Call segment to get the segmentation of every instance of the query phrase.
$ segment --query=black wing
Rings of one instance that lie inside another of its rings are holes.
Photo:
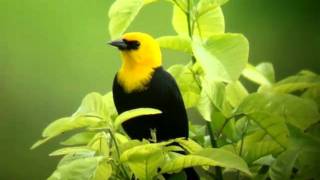
[[[143,116],[135,118],[124,123],[123,126],[128,135],[132,138],[142,139],[143,138],[150,138],[150,129],[157,129],[157,139],[160,141],[180,137],[188,137],[188,120],[181,94],[173,77],[161,67],[155,69],[155,71],[149,84],[147,90],[129,93],[126,93],[118,82],[115,76],[113,87],[113,94],[114,100],[118,113],[121,113],[128,110],[136,108],[147,107],[156,108],[162,111],[162,114],[158,115]]]

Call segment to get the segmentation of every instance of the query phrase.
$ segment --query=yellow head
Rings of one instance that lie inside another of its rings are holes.
[[[141,90],[145,89],[145,85],[149,82],[151,78],[155,68],[161,66],[161,53],[160,48],[156,40],[149,35],[144,33],[137,32],[133,32],[124,34],[120,40],[113,41],[109,44],[115,46],[120,50],[122,61],[122,65],[117,75],[118,81],[123,87],[125,91],[129,93],[136,90]]]

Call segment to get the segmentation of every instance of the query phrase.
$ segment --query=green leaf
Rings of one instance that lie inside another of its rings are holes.
[[[320,138],[304,132],[300,129],[291,125],[287,126],[289,127],[290,137],[289,136],[290,143],[290,147],[297,148],[295,149],[300,149],[308,153],[313,152],[320,153]],[[317,130],[319,131],[319,127]]]
[[[263,112],[264,114],[268,113],[272,116],[276,116],[283,119],[287,122],[291,124],[304,130],[313,124],[319,121],[320,115],[318,111],[317,106],[314,102],[307,99],[300,98],[292,95],[286,94],[264,93],[254,93],[247,97],[244,101],[240,106],[238,111],[242,111],[244,114],[248,114],[258,112]]]
[[[70,131],[76,129],[90,127],[95,127],[101,123],[105,123],[112,120],[112,117],[116,115],[116,111],[113,102],[111,92],[103,96],[98,93],[90,93],[83,99],[81,104],[77,111],[70,117],[65,117],[54,121],[47,126],[44,130],[42,134],[43,139],[36,142],[30,149],[33,149],[40,145],[57,136],[65,132]]]
[[[103,96],[103,100],[106,112],[106,116],[108,116],[104,118],[109,119],[110,119],[114,120],[115,118],[118,114],[113,100],[113,96],[112,92],[109,92]]]
[[[299,154],[300,150],[298,149],[289,149],[279,155],[276,160],[272,165],[269,171],[270,178],[273,180],[277,180],[290,179],[290,176],[292,172],[292,168],[294,167],[294,164]]]
[[[117,133],[114,134],[116,139],[119,144],[125,143],[129,141],[129,138],[126,136],[120,133],[115,132]]]
[[[188,37],[180,36],[161,36],[163,37],[157,38],[158,44],[159,42],[160,47],[170,49],[179,51],[191,54],[192,53],[191,42],[189,38]]]
[[[148,143],[144,141],[134,140],[130,140],[124,143],[119,145],[120,152],[123,152],[127,150],[136,146],[147,144]]]
[[[256,83],[260,85],[269,86],[273,83],[274,83],[275,79],[274,70],[271,64],[269,63],[262,63],[254,67],[253,65],[249,64],[247,64],[247,65],[242,73],[243,76],[249,80]]]
[[[86,146],[80,146],[78,147],[68,147],[59,149],[49,154],[49,156],[59,156],[69,154],[73,154],[81,152],[89,152],[93,151],[92,149]]]
[[[300,152],[299,156],[294,167],[298,169],[299,170],[297,175],[295,179],[305,180],[308,179],[317,179],[320,177],[320,173],[319,168],[320,170],[320,166],[319,162],[320,162],[319,152]]]
[[[225,25],[223,13],[220,7],[212,7],[208,9],[205,7],[209,7],[207,6],[199,6],[198,12],[201,12],[201,14],[193,14],[197,20],[197,23],[194,24],[194,31],[193,35],[197,37],[201,37],[203,39],[207,38],[212,35],[224,33],[225,29]],[[185,36],[189,36],[188,29],[187,19],[186,15],[179,7],[175,5],[173,9],[173,16],[172,23],[175,31],[180,35]]]
[[[228,84],[227,85],[225,88],[225,92],[226,100],[234,107],[238,107],[244,99],[244,98],[248,96],[249,94],[247,90],[240,81],[235,81],[237,82],[232,82]]]
[[[313,87],[311,88],[310,88],[303,93],[302,97],[308,99],[312,100],[316,102],[318,107],[318,111],[320,111],[320,87],[316,88],[318,87]]]
[[[180,156],[165,164],[162,168],[161,174],[162,173],[168,173],[177,172],[182,169],[195,166],[220,166],[222,167],[236,169],[241,171],[249,175],[251,175],[250,171],[245,161],[235,154],[231,153],[231,152],[220,149],[208,148],[201,150],[196,153],[190,155]]]
[[[263,130],[276,142],[283,148],[287,147],[288,145],[288,130],[286,125],[284,119],[280,117],[273,114],[272,112],[260,111],[261,112],[256,112],[248,114],[246,115],[252,120]]]
[[[118,129],[122,123],[126,121],[139,116],[148,115],[161,114],[161,111],[153,108],[139,108],[131,110],[121,113],[115,120],[114,125],[116,129]]]
[[[212,120],[215,109],[215,108],[219,110],[223,115],[225,117],[229,117],[231,114],[231,105],[226,101],[225,90],[225,84],[221,82],[209,82],[204,79],[201,84],[202,84],[202,88],[200,98],[198,103],[197,108],[205,120],[210,121]]]
[[[109,26],[109,30],[111,38],[114,39],[119,38],[122,34],[127,28],[134,19],[143,6],[149,3],[156,1],[157,0],[116,0],[112,5],[110,8],[109,13],[109,19],[110,17]]]
[[[290,93],[295,91],[302,90],[315,87],[320,88],[320,76],[312,73],[305,73],[305,71],[303,71],[298,74],[293,76],[290,76],[278,82],[273,86],[273,90],[277,92],[288,93]]]
[[[78,133],[72,136],[66,140],[60,143],[63,145],[77,145],[86,144],[93,138],[96,133],[94,132],[80,132],[82,133]]]
[[[189,123],[189,139],[192,139],[203,146],[206,147],[205,145],[207,136],[207,127],[205,125],[201,125],[193,124],[190,122]]]
[[[44,130],[42,134],[43,137],[53,137],[55,136],[74,129],[82,128],[90,126],[93,126],[97,124],[101,121],[101,119],[93,117],[66,117],[57,120],[48,125]]]
[[[214,35],[209,38],[204,45],[198,42],[194,42],[192,46],[194,54],[197,60],[200,64],[204,72],[206,78],[208,82],[215,81],[223,81],[227,82],[236,81],[247,64],[249,51],[249,45],[247,39],[243,35],[239,34],[224,34],[222,35]]]
[[[99,123],[101,120],[94,117],[77,117],[79,118],[71,117],[67,117],[59,119],[55,121],[54,121],[45,128],[42,134],[43,139],[39,140],[34,144],[32,145],[31,149],[33,149],[41,145],[51,139],[67,131],[73,130],[75,129],[82,128],[86,127],[93,126]]]
[[[272,140],[268,137],[265,131],[261,130],[257,130],[251,134],[247,135],[243,140],[243,142],[240,140],[237,144],[237,152],[238,154],[241,150],[241,143],[242,145],[242,151],[241,156],[245,159],[248,164],[252,164],[255,161],[261,158],[269,155],[273,155],[275,156],[284,150],[279,144]]]
[[[267,62],[265,62],[258,64],[256,67],[256,68],[263,76],[267,78],[270,83],[274,83],[275,81],[275,74],[274,69],[272,64]]]
[[[108,95],[102,96],[101,94],[94,92],[92,93],[90,93],[84,97],[80,106],[76,112],[71,116],[75,117],[84,116],[94,117],[107,120],[111,120],[110,117],[114,112],[113,111],[112,106],[114,106],[113,103],[113,101],[109,101],[107,100],[109,96],[113,96],[112,95],[111,93],[106,94]]]
[[[52,138],[54,137],[47,137],[43,139],[41,139],[39,140],[34,143],[30,148],[32,150],[45,143]]]
[[[218,8],[218,7],[223,5],[229,1],[230,0],[200,0],[197,5],[197,10],[199,11],[198,13],[199,15],[197,16],[200,16],[205,13],[213,9]]]
[[[62,158],[59,162],[57,166],[57,167],[68,164],[69,163],[75,160],[80,159],[86,158],[90,158],[94,157],[95,153],[94,151],[84,151],[75,153],[71,154],[68,154],[62,157]]]
[[[157,175],[157,171],[162,165],[165,161],[165,157],[162,149],[165,145],[170,143],[171,142],[168,142],[164,143],[158,143],[148,144],[136,146],[125,151],[121,154],[120,159],[121,162],[126,162],[137,178],[141,179],[150,180],[155,176]]]
[[[175,79],[176,80],[183,98],[186,108],[190,108],[195,106],[197,103],[199,99],[200,89],[199,85],[197,83],[197,79],[196,81],[195,76],[188,65],[184,66],[185,65],[172,65],[168,70],[168,71]]]
[[[109,134],[107,134],[104,132],[99,132],[101,133],[97,133],[88,144],[88,148],[89,147],[93,150],[94,150],[98,153],[102,155],[108,156],[109,154],[109,143],[110,139]]]
[[[104,160],[104,158],[100,156],[97,157],[93,157],[77,159],[68,163],[62,165],[57,168],[54,172],[48,179],[49,180],[58,180],[62,179],[75,180],[91,180],[95,179],[96,180],[101,180],[94,177],[101,177],[101,169],[100,165]],[[111,168],[110,164],[107,168],[104,164],[105,168],[101,168],[105,170],[109,173],[105,173],[105,175],[111,174]],[[106,179],[109,177],[107,176],[103,178]]]
[[[202,146],[200,145],[191,139],[189,138],[188,140],[182,139],[176,139],[175,141],[179,143],[179,145],[181,145],[184,149],[190,153],[194,153],[202,150],[204,148],[200,147]]]
[[[112,174],[112,166],[108,163],[105,161],[101,161],[98,166],[95,172],[95,176],[94,176],[93,180],[104,180],[109,179],[109,178]]]

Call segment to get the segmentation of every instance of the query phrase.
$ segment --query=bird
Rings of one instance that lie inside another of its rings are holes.
[[[188,139],[188,119],[183,99],[178,86],[174,78],[163,68],[161,50],[159,44],[151,35],[140,32],[130,32],[124,34],[120,39],[109,42],[110,46],[114,46],[119,49],[122,62],[120,68],[114,77],[112,90],[113,94],[113,98],[117,112],[120,113],[137,108],[154,108],[160,110],[162,114],[147,115],[136,117],[124,122],[122,126],[124,130],[130,138],[140,140],[152,138],[151,130],[155,130],[156,138],[157,142],[165,141],[171,139],[183,137]],[[189,179],[196,180],[197,176],[192,168],[188,168],[185,171]]]
[[[116,74],[114,78],[112,87],[113,97],[116,109],[120,113],[137,108],[141,108],[145,107],[158,109],[163,113],[155,115],[149,115],[137,117],[123,123],[122,125],[124,130],[131,138],[140,140],[145,139],[151,139],[150,129],[155,129],[157,141],[164,141],[175,138],[183,137],[188,138],[188,120],[186,111],[182,97],[175,79],[162,67],[162,60],[160,47],[156,40],[147,34],[138,32],[125,33],[121,39],[110,42],[110,45],[117,47],[120,51],[122,62],[120,69]]]

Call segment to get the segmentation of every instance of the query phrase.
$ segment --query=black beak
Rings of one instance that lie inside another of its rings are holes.
[[[116,47],[121,50],[124,50],[128,48],[128,46],[126,42],[121,39],[119,40],[112,41],[107,44],[109,44]]]

